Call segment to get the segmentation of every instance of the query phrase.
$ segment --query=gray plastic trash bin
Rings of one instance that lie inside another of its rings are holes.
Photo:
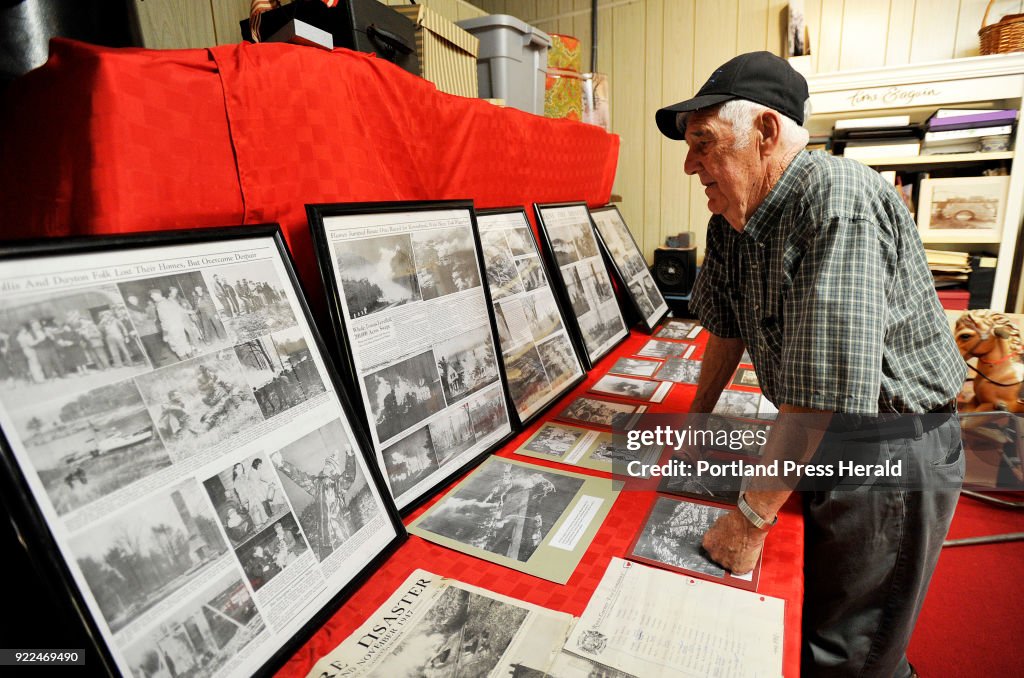
[[[458,26],[480,39],[477,68],[478,74],[479,94],[480,98],[501,98],[509,106],[540,115],[544,114],[547,53],[552,41],[547,34],[512,16],[506,15],[491,15],[457,22]]]

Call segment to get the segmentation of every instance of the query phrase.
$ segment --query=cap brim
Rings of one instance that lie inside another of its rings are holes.
[[[677,114],[681,112],[690,112],[716,105],[737,98],[734,94],[709,94],[700,96],[660,109],[656,112],[656,123],[663,135],[674,140],[683,140],[684,136],[676,124]]]

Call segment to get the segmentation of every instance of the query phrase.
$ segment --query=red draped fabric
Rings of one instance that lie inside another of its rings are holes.
[[[332,52],[281,44],[223,46],[207,50],[159,51],[103,48],[55,39],[48,64],[11,84],[0,117],[0,208],[4,213],[3,238],[117,233],[275,221],[281,224],[315,310],[323,296],[304,211],[305,203],[471,198],[479,209],[547,202],[584,200],[593,207],[608,202],[617,162],[619,138],[593,126],[544,118],[438,92],[433,85],[382,60],[341,49]],[[568,584],[561,586],[466,556],[412,537],[294,656],[279,674],[304,676],[318,657],[332,649],[418,566],[551,608],[581,614],[611,557],[624,555],[654,496],[624,491]],[[786,599],[785,675],[798,675],[800,611],[802,596],[802,522],[792,506],[768,538],[759,592]],[[679,385],[655,411],[686,411],[693,396],[693,387]],[[591,372],[590,384],[619,356],[635,352],[645,339],[636,334]],[[535,427],[501,452],[507,456]],[[325,316],[320,330],[330,335]]]

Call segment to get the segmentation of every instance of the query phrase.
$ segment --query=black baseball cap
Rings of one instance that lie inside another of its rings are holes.
[[[775,110],[802,125],[804,120],[804,105],[809,96],[808,86],[804,77],[791,67],[787,61],[767,51],[760,51],[742,54],[728,61],[716,70],[693,98],[661,109],[656,112],[656,122],[661,132],[670,139],[683,140],[684,136],[676,124],[677,114],[681,112],[689,112],[717,105],[735,99],[745,99]]]

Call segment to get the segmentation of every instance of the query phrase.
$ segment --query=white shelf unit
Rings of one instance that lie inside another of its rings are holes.
[[[807,123],[812,135],[828,135],[837,119],[908,113],[913,122],[924,121],[937,107],[960,108],[1021,109],[1024,101],[1024,53],[957,59],[895,67],[886,67],[811,75],[807,77],[811,98],[811,117]],[[1024,153],[1024,138],[1019,125],[1011,151],[1000,153],[978,153],[869,159],[863,162],[877,168],[923,171],[930,166],[1006,161],[1011,163],[1008,199],[1001,240],[995,245],[978,243],[978,251],[991,251],[998,256],[991,305],[993,309],[1019,312],[1024,303],[1022,289],[1009,290],[1011,279],[1021,279],[1016,245],[1024,217],[1024,164],[1015,160]]]

